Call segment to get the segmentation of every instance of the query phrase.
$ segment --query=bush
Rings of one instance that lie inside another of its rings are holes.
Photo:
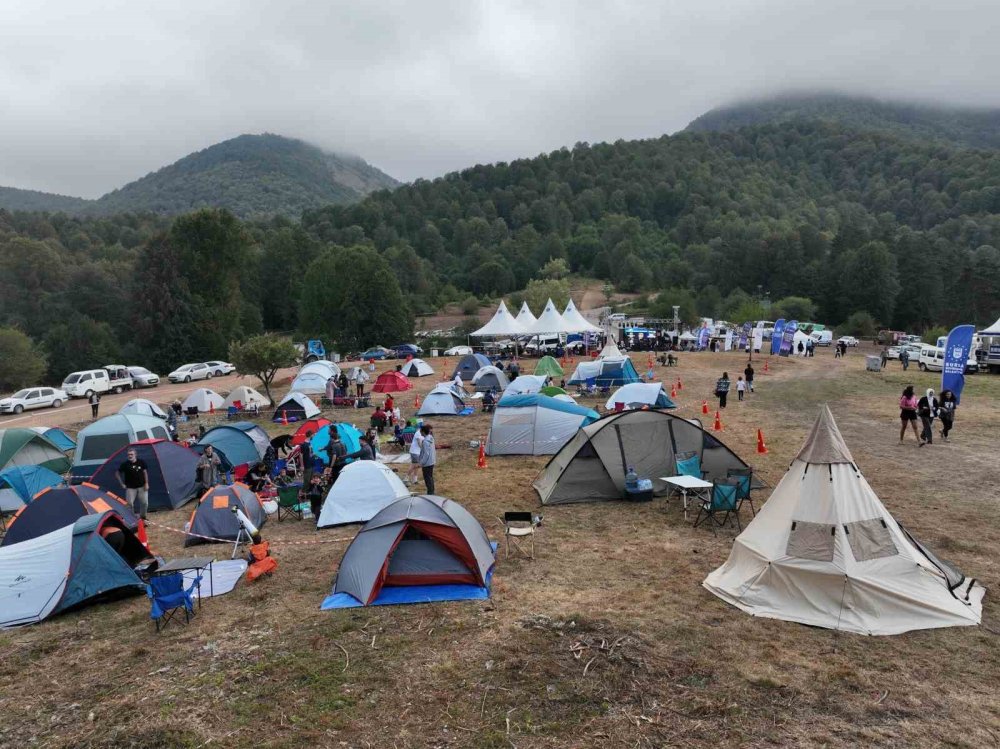
[[[468,316],[477,314],[480,304],[479,300],[474,296],[469,296],[461,302],[461,310],[463,314]]]
[[[861,311],[851,314],[843,324],[837,327],[836,333],[839,335],[851,335],[861,338],[871,338],[875,336],[877,327],[877,323],[871,314],[866,311]]]
[[[949,330],[942,326],[934,326],[925,331],[922,336],[924,343],[935,345],[939,337],[946,336],[948,335]]]

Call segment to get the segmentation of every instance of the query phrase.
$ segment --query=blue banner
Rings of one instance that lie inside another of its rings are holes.
[[[781,318],[775,322],[774,328],[772,332],[770,351],[772,355],[780,353],[779,352],[785,325],[785,319]]]
[[[965,370],[971,351],[975,329],[974,325],[961,325],[953,328],[948,335],[944,349],[944,361],[942,371],[941,390],[950,390],[955,394],[956,403],[960,402],[961,395],[965,382]]]
[[[786,357],[792,355],[795,335],[798,325],[796,320],[786,322],[782,335],[779,355]]]
[[[707,327],[703,327],[699,332],[697,345],[699,350],[706,350],[709,344],[710,332]]]
[[[752,322],[745,322],[741,328],[737,347],[740,351],[744,351],[746,348],[749,335],[752,328]]]

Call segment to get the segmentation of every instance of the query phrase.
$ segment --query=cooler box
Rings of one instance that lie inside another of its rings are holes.
[[[645,502],[653,500],[653,485],[651,480],[647,479],[639,479],[635,488],[626,487],[625,494],[625,500],[635,502]]]

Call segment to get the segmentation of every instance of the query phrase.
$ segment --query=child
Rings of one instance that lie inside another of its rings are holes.
[[[321,512],[325,495],[325,491],[320,475],[314,474],[311,479],[306,495],[310,505],[310,509],[313,516],[317,521]]]
[[[743,401],[746,388],[746,383],[742,375],[738,377],[737,385],[738,401]]]

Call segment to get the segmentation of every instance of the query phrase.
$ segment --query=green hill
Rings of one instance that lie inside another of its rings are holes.
[[[298,218],[304,209],[354,202],[376,190],[395,187],[398,182],[357,157],[329,153],[302,141],[271,134],[239,136],[187,156],[174,163],[92,201],[0,187],[0,208],[15,210],[61,211],[79,215],[109,215],[128,212],[149,212],[165,215],[175,215],[206,207],[225,208],[242,217],[281,215]]]
[[[923,104],[886,101],[870,98],[836,94],[789,94],[770,98],[741,102],[714,109],[692,121],[686,129],[692,132],[729,131],[748,126],[810,120],[825,121],[863,130],[876,130],[914,139],[943,141],[961,147],[1000,148],[1000,109],[943,107]]]

